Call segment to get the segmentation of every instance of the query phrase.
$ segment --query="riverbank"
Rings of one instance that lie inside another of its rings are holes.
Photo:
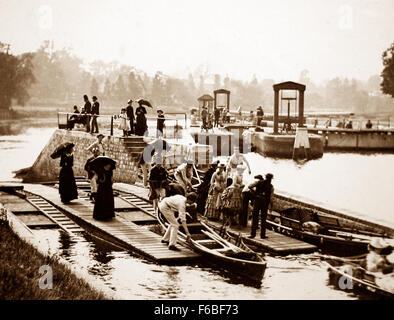
[[[0,300],[63,300],[67,299],[78,300],[103,300],[107,298],[100,292],[92,288],[88,283],[74,275],[69,269],[58,261],[56,257],[45,256],[36,250],[33,246],[21,239],[14,233],[6,222],[0,222]],[[52,289],[40,289],[39,284],[39,280],[43,276],[39,271],[41,266],[50,266],[53,271],[53,285]]]

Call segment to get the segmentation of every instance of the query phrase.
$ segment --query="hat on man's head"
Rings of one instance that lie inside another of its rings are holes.
[[[97,135],[97,138],[101,136],[102,137],[104,137],[104,135],[100,133]]]
[[[97,97],[95,96],[92,97],[93,100],[97,100]]]
[[[262,175],[259,174],[259,175],[254,176],[254,179],[263,180],[264,179]]]
[[[273,178],[273,174],[269,173],[268,174],[267,173],[265,177],[267,178],[265,179],[272,180]]]
[[[157,111],[158,114],[159,112],[163,113],[163,110],[159,109]]]
[[[195,192],[191,192],[186,195],[187,200],[194,202],[195,202],[198,196],[197,195]]]
[[[133,102],[132,98],[131,100],[130,98],[127,103],[128,103],[128,104]]]

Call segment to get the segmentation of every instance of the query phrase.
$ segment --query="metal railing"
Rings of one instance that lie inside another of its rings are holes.
[[[58,112],[57,116],[58,124],[58,128],[61,129],[74,130],[72,129],[80,130],[82,128],[87,131],[92,128],[91,127],[92,118],[95,116],[91,114],[85,114],[66,112]],[[186,113],[168,113],[165,117],[163,137],[166,138],[171,138],[178,139],[182,138],[183,130],[190,126],[188,122],[187,115]],[[123,136],[123,131],[117,128],[118,126],[118,115],[111,115],[105,114],[96,116],[100,133],[107,133],[111,136],[115,135]],[[157,120],[161,118],[150,116],[146,116],[148,129],[144,134],[146,136],[151,136],[155,137],[157,134]],[[126,121],[129,125],[129,120]]]

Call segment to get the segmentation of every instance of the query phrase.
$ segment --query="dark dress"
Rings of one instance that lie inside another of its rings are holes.
[[[135,134],[141,136],[143,136],[147,129],[147,122],[145,114],[147,114],[145,107],[141,106],[139,106],[136,110],[136,119]]]
[[[93,218],[97,220],[109,220],[115,216],[114,209],[114,199],[112,185],[112,171],[102,170],[104,171],[99,174],[97,195],[94,206]]]
[[[72,200],[78,198],[77,186],[76,186],[73,169],[72,170],[73,164],[73,155],[69,156],[68,157],[64,152],[61,156],[60,164],[61,168],[59,175],[59,192],[61,199],[62,203],[67,203]]]

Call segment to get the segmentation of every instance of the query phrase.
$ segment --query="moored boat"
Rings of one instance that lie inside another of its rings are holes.
[[[376,297],[387,299],[394,299],[394,293],[392,285],[394,279],[393,274],[385,275],[379,272],[370,272],[365,269],[365,258],[359,259],[360,258],[350,259],[339,259],[335,257],[325,257],[326,263],[329,273],[329,277],[330,283],[343,290],[352,290],[356,292],[371,294]]]
[[[368,245],[372,237],[380,237],[387,238],[386,234],[371,231],[369,227],[363,228],[362,224],[353,225],[343,219],[326,214],[315,213],[311,214],[307,211],[299,208],[291,208],[272,213],[268,215],[267,222],[268,227],[275,231],[300,239],[313,244],[317,246],[324,251],[333,254],[343,256],[352,256],[362,254],[368,252]]]
[[[264,275],[266,267],[266,262],[261,254],[255,252],[244,244],[241,238],[237,239],[232,237],[226,232],[220,235],[202,221],[187,224],[191,237],[190,242],[186,241],[186,236],[181,227],[179,233],[178,242],[187,247],[205,256],[211,262],[219,265],[225,269],[244,278],[256,284],[260,285]],[[168,226],[163,215],[159,213],[157,219],[164,229]]]

